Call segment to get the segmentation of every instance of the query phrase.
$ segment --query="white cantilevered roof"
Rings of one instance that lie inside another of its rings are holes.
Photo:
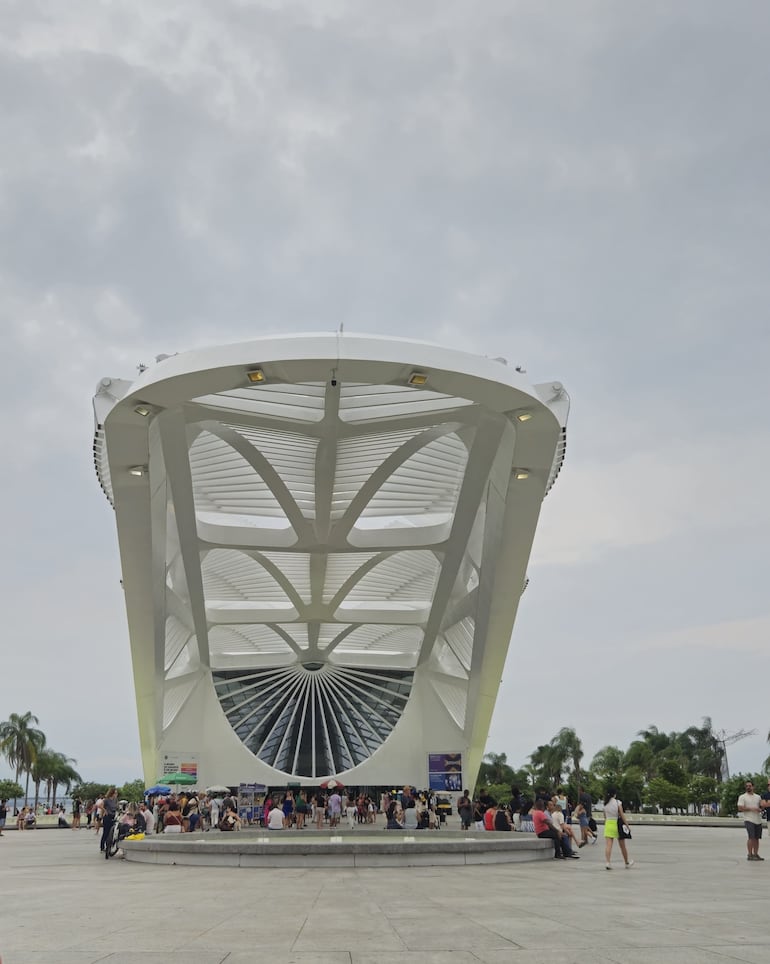
[[[311,778],[347,771],[366,762],[395,730],[419,672],[426,675],[446,712],[477,748],[488,725],[542,498],[554,482],[564,457],[567,397],[559,383],[535,386],[500,362],[411,341],[339,335],[310,335],[266,339],[167,357],[131,382],[104,378],[97,389],[94,455],[99,482],[116,510],[143,745],[146,762],[198,683],[208,678],[235,733],[255,756],[279,772]],[[491,598],[503,583],[497,565],[505,558],[511,575],[504,598]],[[424,384],[409,384],[414,372],[426,377]]]

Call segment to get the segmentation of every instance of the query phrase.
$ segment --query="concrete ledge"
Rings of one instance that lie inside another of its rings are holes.
[[[507,833],[419,832],[412,834],[395,831],[339,834],[316,833],[306,836],[284,831],[244,831],[231,835],[175,835],[171,837],[155,836],[139,841],[124,841],[123,848],[127,861],[167,865],[245,867],[332,867],[455,866],[508,863],[552,859],[553,847],[551,840],[542,840],[531,834]]]

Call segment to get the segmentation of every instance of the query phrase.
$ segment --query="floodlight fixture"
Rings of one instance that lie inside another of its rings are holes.
[[[413,371],[408,378],[408,384],[415,386],[424,386],[428,380],[428,374],[424,372]]]
[[[139,402],[134,408],[134,412],[139,415],[143,417],[147,417],[151,415],[153,410],[151,406],[143,402]]]
[[[530,473],[528,469],[521,468],[514,470],[514,477],[517,481],[524,480],[529,478]]]
[[[147,475],[148,471],[148,467],[145,465],[137,465],[129,468],[128,471],[129,474],[135,477],[143,477]]]
[[[528,421],[532,419],[533,415],[530,411],[521,411],[516,416],[517,420],[523,423]]]
[[[266,380],[264,372],[261,368],[254,368],[246,373],[250,383],[255,384],[260,384],[265,382]]]

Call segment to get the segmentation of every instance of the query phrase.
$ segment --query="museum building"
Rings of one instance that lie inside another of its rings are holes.
[[[427,785],[442,776],[429,772],[429,761],[452,760],[451,781],[472,785],[482,758],[542,503],[558,476],[564,458],[569,398],[560,382],[530,383],[525,372],[494,359],[416,341],[340,333],[276,336],[160,357],[133,380],[102,378],[94,398],[96,473],[116,516],[145,777],[149,786],[169,767],[196,771],[200,784],[317,785],[332,776],[349,786]]]

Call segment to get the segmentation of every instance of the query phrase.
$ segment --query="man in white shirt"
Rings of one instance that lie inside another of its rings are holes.
[[[267,828],[271,830],[279,830],[284,829],[284,817],[282,809],[279,807],[273,807],[270,811],[268,817]]]
[[[762,804],[761,797],[755,793],[752,781],[747,781],[745,785],[745,792],[739,796],[737,807],[739,813],[743,813],[745,826],[747,833],[747,860],[764,860],[758,853],[758,848],[762,833]]]
[[[145,823],[145,832],[148,836],[154,833],[155,821],[154,815],[146,805],[145,803],[141,803],[139,808]]]

